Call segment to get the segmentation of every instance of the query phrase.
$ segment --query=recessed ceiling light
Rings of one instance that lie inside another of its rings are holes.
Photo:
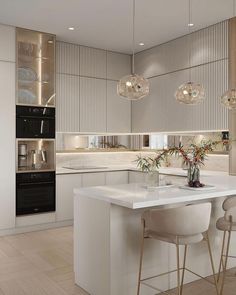
[[[68,29],[72,31],[76,28],[73,27],[69,27]]]
[[[144,46],[145,44],[142,42],[139,43],[140,46]]]
[[[195,25],[193,23],[189,23],[188,26],[191,27]]]

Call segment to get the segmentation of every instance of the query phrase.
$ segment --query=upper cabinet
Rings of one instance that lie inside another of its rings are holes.
[[[80,108],[79,93],[79,86],[80,82],[79,80],[79,76],[62,74],[57,73],[56,78],[56,91],[57,95],[56,106],[57,106],[56,113],[56,130],[59,132],[78,132],[80,129],[80,119],[79,112]]]
[[[80,46],[78,45],[62,42],[57,42],[56,47],[56,72],[58,73],[72,75],[79,75],[80,69],[79,63],[80,59],[79,58],[80,50]]]
[[[1,42],[0,49],[0,61],[6,61],[15,62],[15,28],[13,27],[4,25],[0,25],[0,38]]]
[[[122,77],[131,73],[131,56],[126,54],[122,54],[108,51],[107,54],[107,79],[114,80],[118,80]]]
[[[117,133],[126,133],[130,132],[131,128],[131,102],[117,95],[117,82],[115,81],[107,81],[107,132],[112,133],[112,132]]]
[[[119,133],[131,131],[131,103],[128,101],[118,96],[116,92],[117,82],[122,76],[130,74],[131,70],[130,55],[117,53],[61,42],[57,42],[56,51],[56,61],[57,81],[56,85],[57,91],[57,132],[72,132],[103,133],[108,132]]]
[[[82,76],[98,78],[102,78],[106,79],[106,52],[105,50],[95,49],[93,48],[80,46],[80,75]]]
[[[96,79],[84,77],[80,77],[80,111],[79,115],[80,119],[80,132],[106,132],[106,81],[103,79]]]
[[[44,106],[55,106],[55,36],[50,34],[43,33],[24,29],[17,28],[17,100],[17,104]]]
[[[135,57],[137,73],[142,74],[150,80],[150,95],[139,101],[132,102],[132,132],[171,132],[194,131],[219,131],[228,129],[228,111],[220,104],[220,96],[228,89],[228,22],[225,21],[215,25],[142,52],[138,53]],[[205,89],[206,97],[205,101],[199,105],[191,106],[178,103],[175,98],[175,92],[180,85],[186,82],[190,79],[190,73],[192,81],[202,84]],[[189,64],[189,52],[191,57]]]

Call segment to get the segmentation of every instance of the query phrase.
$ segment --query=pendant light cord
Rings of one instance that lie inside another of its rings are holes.
[[[192,23],[191,20],[192,22],[191,11],[191,0],[189,0],[188,3],[188,20],[189,34],[188,38],[189,48],[189,55],[188,60],[189,58],[188,62],[189,66],[189,82],[191,82],[191,27]]]
[[[235,17],[235,0],[233,0],[233,17]]]
[[[132,76],[134,73],[134,61],[135,55],[134,57],[135,53],[135,0],[133,0],[133,25],[132,23],[133,27],[132,28],[133,32],[132,49]]]

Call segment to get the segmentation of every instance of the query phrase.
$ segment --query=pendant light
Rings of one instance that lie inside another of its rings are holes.
[[[221,99],[221,103],[222,105],[230,110],[236,110],[236,89],[234,88],[232,88],[223,93],[223,94],[220,99]],[[233,18],[235,15],[235,0],[233,2]]]
[[[200,104],[205,98],[205,91],[202,85],[191,81],[191,46],[190,41],[191,43],[191,37],[190,32],[191,34],[191,29],[190,29],[193,25],[191,18],[191,0],[189,0],[189,20],[188,24],[189,30],[188,40],[189,44],[189,82],[183,84],[179,86],[179,87],[175,93],[175,97],[178,102],[183,104],[192,105]]]
[[[135,44],[135,0],[133,0],[133,29],[132,27],[133,32],[132,53],[132,71],[131,75],[129,75],[122,77],[119,81],[117,85],[117,92],[119,96],[126,98],[130,100],[138,100],[148,95],[149,93],[149,81],[145,78],[136,74],[135,75],[134,64]]]

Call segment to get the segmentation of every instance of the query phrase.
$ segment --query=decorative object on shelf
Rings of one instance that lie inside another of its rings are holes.
[[[175,97],[178,102],[183,104],[192,105],[200,104],[205,98],[205,91],[202,85],[198,83],[192,82],[191,75],[191,34],[190,36],[192,24],[191,13],[191,0],[189,0],[189,19],[188,23],[189,31],[188,39],[189,47],[189,55],[188,59],[189,59],[188,63],[189,71],[189,82],[187,82],[179,86],[175,93]]]
[[[231,90],[227,90],[221,97],[221,103],[222,105],[230,110],[235,110],[236,108],[236,89],[229,89]]]
[[[183,158],[183,162],[187,165],[188,169],[187,178],[187,183],[189,187],[193,187],[198,188],[205,186],[200,181],[200,167],[203,165],[208,153],[213,151],[219,144],[229,144],[229,141],[213,141],[203,141],[199,144],[191,143],[189,147],[185,150],[183,146],[175,147],[171,147],[160,152],[159,152],[157,156],[153,157],[144,157],[138,156],[137,161],[137,167],[141,169],[144,172],[151,173],[149,172],[157,171],[161,167],[161,163],[165,161],[165,160],[169,155],[180,156]]]
[[[18,90],[18,98],[20,103],[29,104],[36,104],[37,100],[36,95],[31,91],[27,89],[22,88]]]
[[[133,34],[132,55],[132,74],[130,75],[125,76],[120,79],[117,86],[117,91],[118,95],[119,95],[130,100],[138,100],[148,95],[150,90],[149,81],[145,78],[136,74],[135,73],[134,65],[135,45],[135,0],[133,0]]]
[[[31,68],[21,67],[19,67],[18,70],[18,82],[22,84],[27,84],[37,81],[38,79],[36,72]]]

